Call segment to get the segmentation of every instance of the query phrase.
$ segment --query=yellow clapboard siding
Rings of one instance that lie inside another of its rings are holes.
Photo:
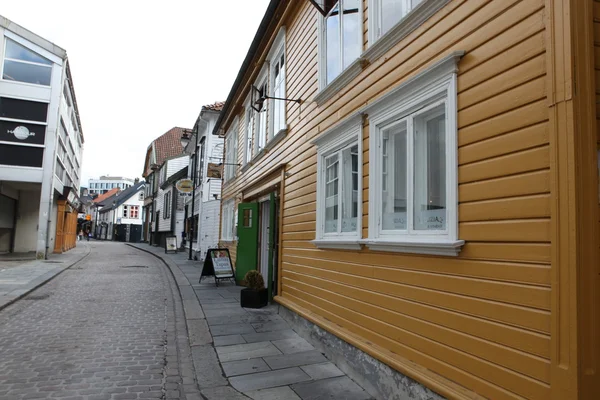
[[[548,130],[548,126],[545,122],[485,140],[461,147],[458,151],[459,166],[469,163],[499,156],[547,144],[549,140]]]
[[[393,257],[386,253],[367,251],[357,252],[335,251],[331,250],[327,251],[308,249],[289,250],[284,249],[282,254],[286,255],[320,260],[318,262],[327,262],[328,268],[338,272],[347,271],[350,266],[357,266],[349,273],[362,276],[373,276],[372,268],[376,267],[393,268],[464,277],[548,286],[550,285],[550,271],[547,266],[497,261],[479,261],[456,258],[438,257],[426,257],[418,255],[404,254],[399,254]]]
[[[463,222],[459,223],[459,237],[465,240],[484,241],[515,242],[550,242],[550,219],[527,219],[525,220],[514,220],[481,222]]]
[[[548,168],[550,163],[548,145],[540,147],[482,161],[460,166],[458,169],[459,183],[467,183],[500,177],[515,174]]]
[[[283,213],[284,217],[289,216],[303,214],[303,213],[316,212],[316,204],[317,203],[314,202],[306,204],[300,206],[290,207],[284,208]]]
[[[516,109],[483,121],[465,128],[459,129],[458,136],[458,142],[459,146],[463,146],[506,133],[517,130],[524,127],[546,121],[548,118],[548,108],[545,100],[541,100],[536,102],[528,104]]]
[[[509,198],[459,204],[459,216],[460,222],[473,221],[502,220],[513,219],[549,217],[551,212],[550,207],[550,194],[540,195],[513,198]]]
[[[431,306],[479,317],[498,322],[546,334],[550,331],[550,320],[548,311],[539,310],[472,297],[468,297],[444,291],[437,291],[424,288],[363,277],[359,279],[343,273],[323,269],[304,266],[290,263],[285,257],[283,261],[285,266],[284,271],[292,271],[317,277],[355,287],[357,286],[375,292],[429,305]],[[325,264],[329,267],[333,262]]]
[[[546,193],[550,193],[550,179],[548,170],[544,170],[505,177],[501,177],[478,182],[463,184],[459,185],[459,203],[473,201],[490,199]]]
[[[516,44],[503,52],[467,71],[460,74],[460,78],[457,83],[458,92],[460,93],[476,85],[486,81],[504,71],[509,67],[517,65],[545,51],[544,32],[539,32]],[[481,48],[473,50],[470,54],[476,57]]]
[[[288,290],[296,296],[307,298],[315,305],[331,310],[331,313],[347,320],[351,319],[361,326],[379,332],[387,338],[394,337],[399,342],[411,348],[415,351],[428,355],[435,354],[435,358],[450,364],[488,381],[492,380],[517,393],[533,399],[545,399],[549,392],[547,386],[533,380],[525,379],[521,376],[513,373],[506,369],[499,368],[495,365],[478,360],[474,357],[458,351],[449,346],[422,338],[416,335],[411,335],[374,318],[357,313],[353,314],[352,310],[289,286]],[[371,338],[376,343],[380,343],[379,339]],[[284,284],[290,285],[285,277]]]
[[[298,214],[293,216],[285,217],[284,216],[283,221],[284,225],[289,224],[293,224],[301,222],[316,221],[316,212],[306,212],[308,213]]]
[[[314,232],[316,228],[316,221],[312,221],[310,222],[290,223],[285,224],[283,228],[283,233],[302,232],[311,231],[309,232]]]
[[[299,197],[292,199],[285,199],[285,208],[288,208],[296,206],[305,204],[316,201],[316,195],[317,194],[314,193],[310,194]]]
[[[545,382],[549,382],[549,361],[538,357],[533,357],[520,351],[515,351],[505,346],[462,333],[438,324],[433,324],[405,314],[389,308],[392,300],[389,296],[377,295],[372,296],[369,292],[358,289],[350,289],[341,285],[328,285],[321,280],[297,274],[286,272],[284,276],[294,281],[294,286],[306,292],[347,307],[364,315],[368,315],[411,334],[439,342],[445,341],[453,348],[525,374],[531,373],[532,377]],[[383,304],[372,304],[380,299]],[[544,349],[549,350],[547,341]]]
[[[475,242],[469,241],[463,247],[459,256],[469,259],[494,260],[502,260],[518,262],[550,263],[550,243],[493,243]]]
[[[304,232],[299,232],[285,233],[285,231],[282,235],[283,240],[314,240],[315,238],[315,232],[313,231],[308,231]]]
[[[490,99],[480,102],[473,106],[459,111],[458,116],[458,124],[459,128],[467,126],[498,115],[543,98],[546,96],[545,81],[545,77],[540,77],[515,88],[502,93]]]
[[[337,283],[311,276],[299,274],[288,270],[285,275],[297,281],[327,290],[370,304],[384,308],[418,319],[424,318],[429,322],[451,329],[478,337],[510,347],[548,359],[550,358],[549,340],[548,336],[496,323],[455,312],[453,312],[391,296],[362,289],[353,288]],[[388,323],[401,327],[406,327],[403,323],[396,318]]]
[[[287,187],[285,192],[286,200],[288,199],[290,200],[305,196],[309,194],[316,193],[316,182],[314,183],[307,184],[303,187],[295,190],[288,190]]]
[[[545,54],[541,54],[485,81],[480,84],[462,92],[458,96],[458,105],[459,111],[477,104],[497,94],[522,85],[526,82],[545,75]]]

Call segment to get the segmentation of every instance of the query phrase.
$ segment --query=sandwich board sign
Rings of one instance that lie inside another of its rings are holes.
[[[173,235],[172,236],[168,236],[166,237],[165,246],[165,253],[172,252],[178,253],[177,252],[177,237]]]
[[[214,276],[216,285],[218,287],[220,279],[234,279],[234,273],[228,248],[217,248],[215,249],[209,249],[203,265],[203,268],[199,282],[201,284],[203,277]]]

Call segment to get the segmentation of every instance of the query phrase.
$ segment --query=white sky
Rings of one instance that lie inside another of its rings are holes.
[[[84,148],[81,185],[87,187],[89,178],[97,178],[101,175],[123,176],[133,178],[141,176],[146,150],[151,141],[175,126],[191,128],[202,106],[217,101],[225,101],[268,5],[269,0],[178,0],[158,1],[128,0],[95,2],[80,0],[3,0],[0,14],[65,49],[69,57],[85,141]]]

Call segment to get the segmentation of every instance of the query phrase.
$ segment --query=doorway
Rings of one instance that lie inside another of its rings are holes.
[[[270,224],[270,201],[267,200],[260,203],[260,215],[259,254],[259,269],[265,280],[266,285],[269,277],[269,264]]]

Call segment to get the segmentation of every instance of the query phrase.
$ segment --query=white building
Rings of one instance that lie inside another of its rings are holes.
[[[131,179],[122,177],[100,176],[100,179],[89,179],[88,184],[88,190],[90,194],[101,194],[105,193],[114,188],[118,188],[123,190],[133,186],[134,184],[134,179]]]
[[[177,236],[178,247],[181,242],[181,234],[184,230],[184,202],[178,195],[177,191],[174,187],[176,181],[186,176],[186,169],[189,163],[189,156],[181,154],[165,161],[158,171],[158,191],[156,195],[156,202],[155,227],[157,228],[154,232],[156,236],[156,241],[160,246],[164,246],[166,237],[173,235]]]
[[[84,141],[74,88],[66,51],[52,43],[5,18],[0,15],[0,252],[37,252],[37,258],[44,258],[49,251],[61,252],[74,247],[77,227],[77,213],[83,146]]]
[[[193,131],[198,133],[198,148],[194,149],[196,141],[195,134],[193,134],[185,151],[193,154],[190,159],[188,177],[193,178],[193,167],[196,157],[200,160],[197,164],[196,177],[197,187],[195,195],[193,215],[191,211],[192,197],[187,197],[186,207],[187,225],[187,237],[190,238],[190,229],[193,225],[193,235],[192,246],[196,258],[203,260],[209,248],[218,248],[219,235],[221,178],[224,142],[223,138],[211,134],[223,105],[222,101],[214,104],[203,106],[195,124]],[[190,246],[189,239],[185,245]]]
[[[103,239],[125,241],[130,242],[139,242],[142,238],[142,209],[144,201],[144,190],[145,182],[140,182],[135,184],[131,187],[117,193],[101,202],[98,213],[98,220],[101,231],[98,236]]]

